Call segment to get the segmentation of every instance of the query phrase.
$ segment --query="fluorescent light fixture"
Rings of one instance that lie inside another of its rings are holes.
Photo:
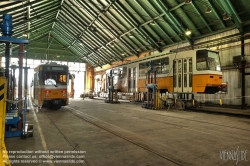
[[[151,21],[153,22],[150,22],[150,25],[156,25],[155,21]]]
[[[206,6],[205,13],[211,13],[212,11],[212,9],[208,6]]]
[[[129,36],[130,38],[134,38],[134,37],[131,33]]]
[[[191,31],[187,29],[185,33],[185,35],[189,36],[190,34],[191,36]]]
[[[184,0],[185,4],[189,4],[192,3],[192,0],[185,0],[185,2]]]
[[[223,19],[224,21],[229,20],[232,18],[225,12],[223,15]]]

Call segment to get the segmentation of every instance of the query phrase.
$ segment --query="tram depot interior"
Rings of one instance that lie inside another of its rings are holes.
[[[0,2],[0,106],[1,136],[0,166],[21,165],[87,165],[91,166],[156,165],[250,165],[250,129],[250,109],[250,4],[249,0],[116,0],[103,0],[97,1],[83,0],[7,0]]]

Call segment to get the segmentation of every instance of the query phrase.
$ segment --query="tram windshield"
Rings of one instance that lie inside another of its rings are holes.
[[[197,70],[201,71],[202,70],[208,70],[217,71],[221,71],[220,59],[219,58],[218,52],[211,51],[207,50],[198,50],[196,54],[197,68]]]
[[[67,74],[64,72],[57,72],[45,71],[42,79],[40,79],[45,81],[41,81],[41,84],[46,85],[55,85],[53,86],[60,85],[67,85]]]

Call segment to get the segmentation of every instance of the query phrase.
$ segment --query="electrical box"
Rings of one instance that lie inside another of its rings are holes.
[[[239,63],[243,61],[245,61],[244,57],[240,55],[236,56],[233,56],[233,63]]]

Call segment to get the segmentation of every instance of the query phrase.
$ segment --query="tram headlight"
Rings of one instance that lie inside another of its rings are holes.
[[[47,97],[49,97],[49,94],[47,93],[44,95]]]

